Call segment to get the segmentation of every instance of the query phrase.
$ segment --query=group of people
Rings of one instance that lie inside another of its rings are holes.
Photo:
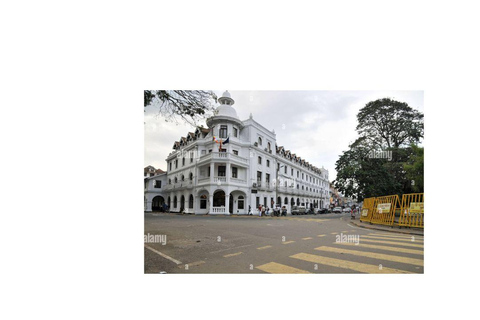
[[[270,208],[268,206],[264,206],[260,204],[258,210],[259,210],[259,214],[260,216],[264,216],[269,215]]]

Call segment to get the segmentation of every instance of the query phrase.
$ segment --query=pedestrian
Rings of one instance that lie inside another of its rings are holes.
[[[251,209],[251,205],[249,205],[248,214],[251,215],[252,215]]]
[[[269,211],[270,209],[267,205],[266,210],[266,215],[268,216],[269,215]]]
[[[262,204],[261,209],[261,216],[264,216],[265,214],[265,208]]]

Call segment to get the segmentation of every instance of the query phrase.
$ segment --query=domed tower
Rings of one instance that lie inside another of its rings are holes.
[[[214,115],[206,120],[206,123],[209,128],[218,124],[226,125],[230,124],[242,128],[244,124],[240,120],[235,110],[232,106],[234,105],[235,101],[231,97],[231,96],[227,89],[223,94],[218,100],[220,106],[218,106],[214,113]]]

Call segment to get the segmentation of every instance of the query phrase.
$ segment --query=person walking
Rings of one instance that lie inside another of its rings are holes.
[[[265,216],[265,208],[262,204],[261,209],[261,216]]]

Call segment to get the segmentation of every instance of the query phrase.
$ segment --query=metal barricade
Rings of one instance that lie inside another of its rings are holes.
[[[360,217],[360,221],[363,222],[370,222],[371,219],[373,214],[373,210],[375,202],[375,197],[370,197],[372,198],[367,198],[363,200],[363,204]]]
[[[420,228],[424,228],[424,193],[415,193],[411,194],[405,194],[402,196],[401,211],[399,221],[399,226],[415,227]]]
[[[372,211],[372,215],[370,223],[375,224],[379,224],[393,226],[395,219],[395,211],[400,204],[398,195],[388,195],[390,196],[376,197],[375,200],[374,207]]]

